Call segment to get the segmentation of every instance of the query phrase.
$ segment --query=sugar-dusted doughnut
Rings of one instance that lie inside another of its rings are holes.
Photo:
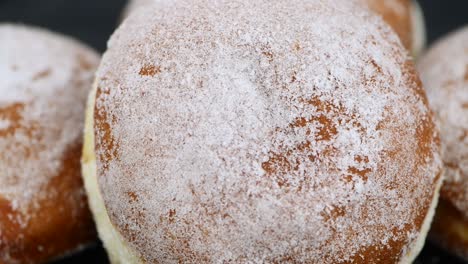
[[[468,26],[456,32],[449,35],[439,41],[421,58],[418,67],[428,95],[430,103],[437,115],[441,130],[443,160],[445,165],[445,182],[440,195],[444,201],[439,208],[433,230],[434,237],[449,249],[468,259]]]
[[[99,57],[95,52],[74,40],[44,30],[26,26],[7,24],[0,24],[0,264],[42,263],[76,250],[96,239],[91,214],[88,208],[80,174],[80,162],[86,95],[90,89]]]
[[[438,136],[422,85],[411,61],[394,31],[378,17],[354,1],[342,0],[256,0],[181,0],[161,3],[131,15],[114,34],[97,73],[95,91],[90,97],[86,126],[83,162],[85,183],[99,231],[113,263],[410,263],[420,251],[431,221],[441,183],[441,166]]]

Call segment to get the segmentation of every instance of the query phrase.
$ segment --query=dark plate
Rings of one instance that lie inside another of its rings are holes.
[[[122,8],[126,0],[78,0],[74,1],[56,0],[0,0],[0,22],[18,22],[45,27],[55,31],[70,35],[87,43],[100,51],[104,50],[108,38],[115,28]],[[428,31],[428,38],[430,42],[459,27],[468,24],[468,0],[419,0],[425,14]],[[447,253],[431,243],[427,243],[416,263],[421,264],[460,264],[467,263]],[[95,263],[104,264],[108,263],[106,253],[100,245],[95,245],[71,257],[55,262],[55,264],[91,264]]]

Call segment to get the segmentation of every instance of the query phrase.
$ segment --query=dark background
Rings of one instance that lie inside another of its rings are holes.
[[[36,25],[72,36],[92,46],[102,53],[105,49],[107,40],[117,25],[121,12],[126,0],[0,0],[0,22],[15,22]],[[419,0],[425,15],[429,44],[449,32],[464,25],[468,25],[468,0]],[[463,262],[451,256],[428,242],[416,264],[462,264]],[[108,263],[104,250],[98,244],[76,256],[67,259],[55,264],[77,264]]]

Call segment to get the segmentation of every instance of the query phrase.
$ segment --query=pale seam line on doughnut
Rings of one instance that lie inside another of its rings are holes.
[[[426,239],[430,229],[435,213],[438,203],[440,194],[440,190],[442,186],[444,181],[443,172],[440,173],[439,179],[436,185],[432,202],[427,213],[426,217],[423,222],[423,224],[420,230],[420,234],[409,251],[409,252],[405,254],[399,264],[409,264],[414,262],[416,258],[420,253],[425,244]]]
[[[94,113],[95,97],[97,89],[96,85],[93,85],[93,88],[89,95],[86,111],[82,165],[82,171],[83,179],[88,198],[88,202],[94,218],[100,238],[107,250],[111,263],[116,264],[139,264],[143,263],[137,255],[127,244],[123,238],[112,224],[106,211],[105,205],[98,186],[96,164],[96,158],[94,148]]]
[[[414,58],[418,58],[424,51],[426,46],[427,38],[426,28],[425,24],[424,15],[422,9],[420,5],[416,0],[412,0],[411,9],[411,16],[412,38],[412,43],[411,52]]]

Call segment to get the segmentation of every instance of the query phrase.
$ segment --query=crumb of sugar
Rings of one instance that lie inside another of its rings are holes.
[[[0,130],[7,130],[11,125],[11,124],[10,120],[6,119],[0,119]]]

